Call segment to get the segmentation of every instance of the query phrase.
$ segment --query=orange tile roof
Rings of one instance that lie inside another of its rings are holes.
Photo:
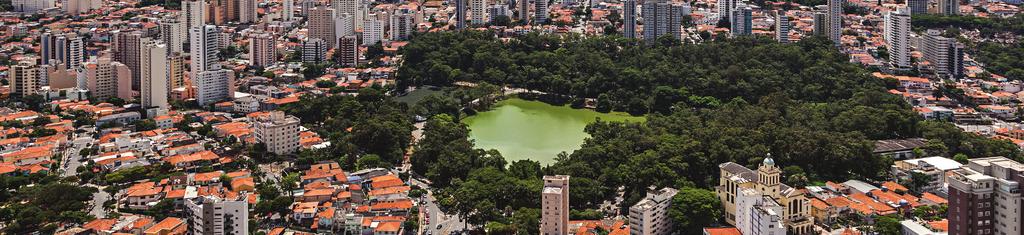
[[[83,225],[82,224],[82,228],[89,229],[99,232],[111,230],[113,227],[118,221],[115,219],[95,219]]]
[[[371,190],[368,194],[370,196],[374,196],[387,195],[400,193],[407,192],[411,190],[411,186],[397,186],[395,187],[391,187]]]
[[[945,199],[937,195],[927,192],[926,192],[922,194],[921,198],[935,203],[938,204],[946,204],[948,203],[947,199]]]
[[[740,231],[738,229],[734,228],[704,228],[706,234],[711,235],[741,235]]]
[[[932,221],[928,222],[928,223],[931,228],[939,230],[944,232],[948,231],[948,220],[946,219],[941,219],[943,220],[936,221]]]
[[[402,222],[383,222],[378,224],[377,229],[376,227],[375,232],[392,233],[397,233],[401,228]]]
[[[379,210],[407,210],[412,208],[413,204],[411,200],[405,199],[407,200],[400,200],[392,202],[381,202],[370,205],[370,210],[376,211]]]
[[[178,234],[183,234],[186,229],[184,221],[178,218],[172,217],[168,217],[146,230],[144,234],[163,234],[167,233]]]

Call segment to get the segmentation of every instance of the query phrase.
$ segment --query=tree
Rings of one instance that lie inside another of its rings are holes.
[[[358,159],[357,164],[357,169],[361,169],[382,168],[389,168],[393,165],[385,161],[379,156],[374,154],[369,154],[363,156]]]
[[[331,88],[337,85],[338,84],[333,81],[325,80],[320,80],[319,82],[318,80],[315,84],[317,88]]]
[[[704,227],[708,227],[717,223],[719,218],[723,216],[722,212],[721,203],[713,192],[708,190],[696,188],[683,188],[673,197],[671,206],[669,209],[669,217],[675,221],[676,230],[684,232],[688,234],[698,234]]]
[[[141,119],[143,120],[138,120],[132,123],[132,124],[135,128],[135,130],[140,132],[143,131],[147,131],[157,129],[156,123],[152,120],[150,119]]]
[[[919,194],[924,192],[924,188],[929,185],[933,182],[932,176],[923,173],[917,172],[911,172],[910,179],[908,186],[910,187],[909,190],[915,193]]]
[[[896,216],[890,215],[885,216],[881,216],[876,218],[874,226],[874,231],[881,235],[897,235],[901,234],[901,229],[900,218]]]

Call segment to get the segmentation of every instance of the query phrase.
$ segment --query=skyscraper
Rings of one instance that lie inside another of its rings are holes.
[[[651,189],[647,192],[646,197],[629,208],[628,220],[630,228],[630,234],[641,235],[667,235],[673,233],[673,224],[672,220],[668,215],[668,210],[671,205],[673,197],[678,193],[678,190],[671,188],[664,188],[659,190],[655,190]]]
[[[141,97],[141,103],[143,107],[156,107],[164,109],[168,108],[168,104],[167,100],[168,96],[168,75],[167,52],[166,45],[145,39],[141,49],[141,72],[142,80]]]
[[[539,25],[547,23],[548,17],[548,0],[535,0],[535,14],[534,19],[535,23]]]
[[[249,35],[250,40],[249,44],[250,64],[254,66],[262,67],[266,67],[274,64],[276,60],[275,43],[274,37],[272,34],[264,32],[259,32]]]
[[[256,23],[258,19],[257,7],[258,1],[256,0],[237,0],[239,5],[238,12],[238,23]]]
[[[302,52],[302,63],[319,63],[324,61],[324,57],[326,57],[327,47],[327,42],[317,38],[310,38],[303,43]]]
[[[365,18],[363,25],[363,34],[362,32],[363,45],[373,45],[379,42],[383,39],[384,31],[384,22],[378,19],[378,16],[375,14],[370,14]]]
[[[328,42],[327,47],[333,48],[337,38],[335,30],[335,22],[336,14],[334,9],[325,7],[316,7],[310,10],[309,20],[307,24],[308,26],[308,33],[310,38],[316,38]]]
[[[744,3],[740,3],[734,8],[732,13],[730,14],[732,17],[730,20],[731,28],[730,26],[731,35],[734,37],[744,35],[752,35],[752,9]]]
[[[483,25],[488,22],[487,18],[487,14],[486,14],[488,6],[487,0],[470,0],[471,19],[470,17],[472,25]]]
[[[58,35],[53,39],[54,59],[59,60],[69,68],[79,68],[84,59],[84,50],[85,52],[84,44],[81,38],[74,33],[68,33],[66,34]]]
[[[358,64],[359,57],[358,53],[359,49],[358,41],[356,36],[343,36],[339,41],[339,48],[335,52],[340,54],[336,57],[339,59],[338,63],[346,67],[356,67]]]
[[[828,34],[827,19],[828,17],[826,12],[822,9],[816,8],[813,14],[813,34],[822,36],[826,36]]]
[[[949,234],[1020,234],[1024,225],[1021,221],[1022,196],[1020,192],[1024,189],[1024,184],[1020,184],[1024,177],[1024,164],[1015,161],[1004,157],[971,158],[967,165],[959,169],[952,170],[946,175],[948,183],[948,228]]]
[[[358,14],[359,0],[333,0],[332,4],[335,10],[338,15],[346,14],[354,16]]]
[[[843,0],[827,0],[827,9],[828,17],[826,18],[828,37],[834,44],[838,45],[841,43],[842,27],[842,8]]]
[[[396,9],[390,18],[390,33],[389,33],[391,41],[401,41],[408,40],[412,33],[415,26],[414,19],[415,21],[415,14],[409,9],[403,9]]]
[[[544,186],[542,190],[541,225],[540,234],[568,234],[569,198],[569,180],[570,176],[566,175],[556,175],[552,176],[543,176]]]
[[[38,92],[42,85],[40,84],[41,76],[41,72],[39,66],[36,62],[36,58],[29,56],[18,61],[16,65],[11,66],[8,78],[10,80],[11,94],[20,96],[22,97],[38,93]]]
[[[511,13],[511,12],[508,5],[504,4],[495,4],[488,8],[489,21],[493,24],[495,20],[499,18],[500,17],[510,17]]]
[[[216,70],[221,68],[218,58],[220,47],[220,38],[222,35],[220,31],[216,26],[210,25],[205,25],[201,27],[191,29],[192,38],[190,43],[191,71],[193,75],[203,71],[212,70]]]
[[[907,0],[907,5],[910,11],[911,16],[912,15],[923,14],[927,14],[928,12],[928,0]]]
[[[789,36],[790,28],[791,26],[789,21],[789,17],[787,15],[785,10],[777,10],[775,19],[776,27],[776,40],[781,43],[790,43]]]
[[[740,0],[718,0],[717,3],[717,7],[720,21],[722,19],[731,20],[732,18],[733,9],[735,9]]]
[[[187,27],[185,23],[179,20],[179,17],[167,17],[160,20],[160,38],[166,45],[169,53],[183,53],[183,44],[187,38]]]
[[[926,61],[930,62],[931,66],[934,70],[935,74],[941,78],[962,78],[964,74],[964,66],[963,62],[964,52],[964,45],[958,42],[953,38],[943,36],[940,30],[929,29],[922,37],[921,42],[923,49],[923,56]]]
[[[113,31],[113,38],[111,47],[114,61],[127,65],[132,75],[132,90],[139,90],[141,82],[140,63],[141,54],[140,50],[142,43],[142,33],[138,31]]]
[[[884,19],[885,20],[884,37],[888,48],[890,64],[894,69],[903,70],[911,68],[911,61],[909,39],[911,27],[911,16],[907,9],[902,8],[894,11],[887,12]]]
[[[94,103],[103,102],[110,98],[116,97],[125,100],[129,100],[132,98],[131,79],[131,73],[129,68],[124,64],[114,61],[107,55],[102,55],[94,60],[85,63],[86,85],[91,94],[91,98]]]
[[[283,1],[282,5],[282,13],[281,17],[282,21],[284,21],[289,22],[293,20],[294,16],[294,10],[295,6],[294,1],[296,0],[281,0]]]
[[[682,35],[681,27],[682,19],[682,12],[683,8],[681,4],[672,3],[667,0],[653,0],[644,2],[642,10],[644,24],[644,28],[643,32],[644,40],[650,43],[654,42],[658,37],[665,35],[670,35],[677,39],[681,39]]]
[[[205,23],[207,12],[206,4],[205,0],[182,0],[182,9],[183,13],[179,16],[184,18],[185,26],[186,24],[186,38],[191,38],[191,29],[196,28],[202,27]]]
[[[944,15],[958,15],[960,14],[959,5],[959,0],[938,0],[938,13]]]
[[[50,31],[46,31],[42,33],[41,32],[39,42],[40,40],[40,64],[46,65],[50,64],[50,60],[55,57],[55,43],[54,41],[55,37]]]
[[[625,0],[623,6],[623,36],[626,38],[635,39],[637,38],[636,27],[636,9],[637,7],[636,0]]]
[[[529,10],[530,6],[530,0],[517,0],[517,19],[525,24],[529,24],[530,12]]]
[[[314,0],[299,0],[300,6],[300,15],[306,17],[308,17],[310,13],[310,10],[317,7],[318,3],[318,1]]]
[[[355,35],[355,30],[356,26],[355,21],[356,19],[354,15],[344,14],[340,14],[342,15],[338,15],[334,22],[336,35],[337,37],[350,36]]]
[[[456,29],[462,29],[466,28],[466,9],[467,5],[466,0],[454,0],[456,5],[455,8],[456,12],[455,13],[455,23]]]

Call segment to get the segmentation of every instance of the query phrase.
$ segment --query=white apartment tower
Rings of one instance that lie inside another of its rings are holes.
[[[630,235],[667,235],[673,233],[673,226],[672,219],[668,217],[668,210],[671,205],[673,197],[678,193],[678,190],[671,188],[664,188],[660,190],[653,190],[653,188],[647,192],[646,197],[634,205],[629,208],[629,216],[628,220],[630,228]]]
[[[275,63],[276,59],[275,42],[274,37],[272,34],[264,32],[250,34],[249,50],[250,64],[254,66],[263,67],[269,66]]]
[[[166,45],[146,39],[141,48],[141,77],[141,103],[143,107],[158,107],[162,109],[168,109],[168,90],[169,82],[168,75],[167,50]]]
[[[181,4],[182,4],[182,12],[179,16],[183,18],[182,20],[185,24],[186,28],[186,38],[192,38],[192,28],[200,28],[205,25],[206,13],[207,9],[205,0],[183,0]]]
[[[363,45],[373,45],[379,42],[383,39],[384,33],[384,24],[386,23],[378,19],[376,14],[370,14],[365,18],[363,25],[363,34],[362,32]]]
[[[623,37],[633,39],[639,38],[637,36],[636,27],[637,5],[636,0],[627,0],[623,2]]]
[[[517,14],[518,20],[524,23],[524,24],[528,24],[529,23],[530,13],[529,9],[530,7],[530,1],[528,0],[517,0]],[[634,4],[635,6],[635,1]]]
[[[234,73],[230,70],[226,69],[218,69],[212,70],[202,71],[192,78],[192,84],[196,89],[195,99],[199,105],[204,106],[214,103],[226,100],[232,97],[232,87]]]
[[[221,32],[216,26],[210,25],[204,25],[199,27],[190,29],[192,31],[190,41],[191,71],[193,75],[203,71],[212,70],[216,70],[221,68],[218,58],[218,54],[220,49]]]
[[[942,36],[943,31],[930,29],[921,37],[921,44],[923,48],[923,56],[926,61],[930,62],[935,74],[942,78],[960,78],[964,76],[964,65],[963,61],[964,55],[964,45],[960,43],[954,38]]]
[[[649,43],[653,42],[659,37],[663,35],[670,35],[677,39],[681,39],[682,35],[682,29],[681,31],[683,4],[669,2],[668,0],[651,0],[643,3],[642,8],[643,20],[644,24],[643,33],[644,40]]]
[[[294,7],[295,9],[294,2],[296,0],[282,0],[282,10],[281,19],[282,21],[289,22],[293,20],[294,16]]]
[[[909,41],[911,26],[911,17],[910,13],[907,9],[902,8],[888,12],[885,16],[884,38],[889,52],[889,58],[891,67],[898,70],[906,70],[911,68],[910,42]]]
[[[827,28],[827,36],[834,44],[838,45],[841,43],[842,27],[842,8],[843,0],[827,0],[827,16],[826,20]]]
[[[111,60],[110,56],[101,56],[96,59],[85,63],[86,87],[90,92],[94,102],[102,102],[110,98],[116,97],[127,100],[132,99],[131,80],[131,73],[129,68],[125,65]]]
[[[790,22],[785,10],[777,10],[775,19],[776,29],[776,40],[781,43],[788,43],[790,42],[789,38],[789,34],[791,26]]]
[[[786,227],[783,223],[783,207],[774,198],[751,188],[744,188],[737,192],[736,201],[736,220],[735,225],[741,234],[761,235],[778,234],[787,234]]]
[[[184,51],[183,44],[187,38],[188,35],[186,23],[181,21],[178,17],[167,17],[162,19],[159,24],[160,34],[160,38],[166,45],[168,50],[167,53],[183,53]]]
[[[487,17],[487,13],[488,5],[487,0],[470,0],[470,7],[471,15],[470,20],[472,25],[483,25],[488,22]]]
[[[340,38],[346,36],[351,36],[355,35],[356,23],[355,25],[356,19],[355,15],[343,14],[339,14],[335,20],[335,26],[336,36]]]
[[[408,40],[412,33],[414,29],[415,25],[415,13],[408,9],[396,9],[390,18],[390,31],[389,36],[392,41],[401,41]]]
[[[257,141],[266,145],[267,151],[280,155],[297,152],[301,146],[299,143],[299,119],[293,116],[287,115],[280,111],[272,111],[269,115],[258,118],[253,124],[254,134]]]
[[[555,175],[553,176],[543,176],[544,186],[542,190],[541,227],[539,233],[549,235],[561,235],[568,234],[569,212],[569,175]]]
[[[733,10],[730,21],[731,25],[731,36],[735,37],[743,35],[752,35],[752,8],[747,5],[743,3],[739,3]]]
[[[958,15],[960,14],[959,5],[959,0],[938,0],[938,6],[937,4],[938,9],[938,13],[944,15]]]
[[[213,196],[205,196],[197,197],[185,200],[186,217],[189,231],[188,234],[199,235],[240,235],[249,233],[248,223],[249,221],[248,208],[248,204],[243,194],[240,198],[234,199],[226,199]]]
[[[732,20],[733,9],[736,9],[737,4],[741,2],[740,0],[717,0],[717,7],[720,21],[722,19]]]

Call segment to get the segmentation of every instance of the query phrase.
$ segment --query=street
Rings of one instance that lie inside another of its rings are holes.
[[[82,157],[79,155],[80,151],[88,146],[88,144],[93,142],[92,138],[88,136],[83,137],[79,137],[72,141],[71,146],[64,152],[60,171],[62,177],[77,176],[77,168],[82,165]]]
[[[93,185],[89,185],[100,189],[95,193],[93,194],[92,207],[89,214],[92,215],[96,218],[105,218],[107,214],[104,207],[104,204],[106,201],[111,199],[111,195],[102,189],[104,188]]]
[[[450,215],[444,214],[438,206],[436,198],[434,198],[432,192],[427,184],[414,178],[411,183],[427,190],[429,192],[423,197],[426,199],[426,203],[420,206],[421,218],[424,221],[419,224],[427,227],[421,227],[420,231],[428,231],[423,234],[440,235],[447,235],[452,232],[466,230],[466,224],[459,219],[457,215]]]

